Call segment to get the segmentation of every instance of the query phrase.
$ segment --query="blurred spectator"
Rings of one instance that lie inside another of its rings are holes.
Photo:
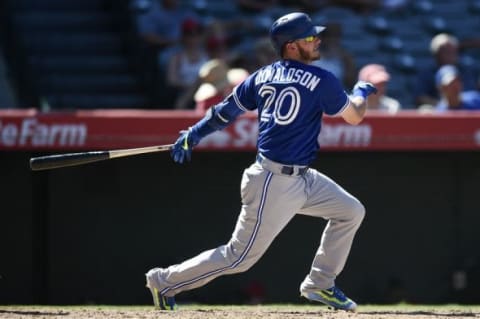
[[[181,48],[171,56],[168,62],[167,77],[167,84],[169,88],[173,89],[176,97],[174,104],[174,109],[184,109],[193,108],[193,95],[199,83],[198,78],[199,71],[202,65],[209,60],[205,49],[204,36],[204,28],[198,20],[191,18],[187,18],[182,24]]]
[[[164,66],[172,51],[176,50],[180,44],[181,36],[181,22],[188,18],[198,18],[193,11],[189,11],[179,7],[179,0],[133,0],[132,6],[138,8],[137,11],[141,11],[136,16],[137,31],[147,48],[149,48],[160,53],[159,60],[160,66]]]
[[[202,83],[195,92],[194,98],[196,106],[195,109],[202,114],[210,107],[220,102],[231,93],[234,87],[242,82],[249,74],[245,69],[237,68],[230,68],[224,60],[218,59],[213,59],[204,64],[200,70],[199,77],[201,79]]]
[[[435,81],[435,73],[444,65],[454,65],[457,67],[465,90],[477,90],[479,87],[479,77],[473,68],[463,67],[459,62],[459,43],[456,37],[443,33],[433,37],[430,44],[430,50],[434,59],[430,65],[424,66],[418,73],[415,88],[415,102],[418,108],[422,105],[429,105],[434,106],[438,103],[439,95]]]
[[[0,109],[9,108],[13,108],[17,107],[16,99],[15,98],[14,93],[10,84],[9,77],[7,71],[7,67],[4,58],[1,46],[0,48]]]
[[[377,93],[372,95],[368,96],[367,100],[367,104],[368,110],[376,110],[385,111],[391,114],[397,113],[400,109],[400,105],[399,101],[393,98],[386,95],[388,82],[389,82],[391,77],[384,66],[379,64],[368,64],[361,68],[358,76],[358,80],[366,81],[374,84],[378,91]]]
[[[352,87],[356,80],[356,70],[353,56],[342,44],[342,27],[340,23],[334,22],[326,23],[326,28],[321,35],[321,43],[320,45],[321,59],[313,62],[313,64],[321,67],[331,72],[342,82],[345,87]]]
[[[441,99],[435,107],[435,111],[458,110],[480,110],[480,92],[475,90],[463,91],[463,86],[461,78],[457,68],[453,65],[443,65],[437,72],[435,76],[435,81],[440,94]]]

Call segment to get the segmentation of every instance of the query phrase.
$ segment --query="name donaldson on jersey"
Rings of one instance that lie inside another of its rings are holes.
[[[276,68],[276,72],[272,67],[266,67],[266,68],[259,70],[255,78],[255,85],[257,85],[268,82],[283,82],[287,83],[291,82],[298,83],[311,91],[314,91],[321,79],[317,76],[308,71],[301,69],[293,68],[289,68],[286,73],[286,68]]]

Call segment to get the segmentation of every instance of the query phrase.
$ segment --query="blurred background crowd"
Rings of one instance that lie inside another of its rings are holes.
[[[417,110],[421,112],[441,112],[447,110],[480,109],[480,35],[480,0],[262,0],[237,0],[233,1],[211,0],[48,0],[5,0],[0,3],[1,30],[0,35],[0,108],[37,108],[42,111],[85,109],[189,109],[201,112],[230,93],[232,88],[260,67],[278,58],[269,41],[268,32],[273,21],[281,15],[294,11],[307,12],[316,23],[328,26],[321,36],[322,59],[314,63],[333,72],[343,83],[348,92],[358,79],[373,82],[381,92],[369,99],[369,107],[393,114],[403,110]]]

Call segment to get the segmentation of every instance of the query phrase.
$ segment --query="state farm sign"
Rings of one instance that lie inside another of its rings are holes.
[[[256,145],[258,133],[258,123],[256,119],[246,118],[239,118],[226,129],[221,131],[217,131],[203,139],[199,145],[201,147],[207,147],[226,148],[233,147],[239,149],[254,149]]]
[[[324,124],[318,138],[318,141],[321,147],[336,147],[341,146],[350,147],[369,146],[371,142],[372,136],[372,129],[370,125],[366,124],[357,125],[355,126],[347,124]]]
[[[9,147],[21,147],[25,146],[40,147],[53,147],[76,146],[81,146],[85,144],[87,133],[87,126],[82,123],[41,123],[38,118],[24,118],[19,122],[0,120],[0,146]]]
[[[41,113],[31,110],[0,110],[0,150],[89,150],[130,148],[173,143],[178,137],[178,132],[196,123],[203,116],[194,112],[169,111],[105,110],[46,113]],[[478,150],[480,146],[480,112],[453,112],[447,116],[443,114],[419,115],[415,113],[404,112],[394,116],[373,113],[358,125],[348,125],[341,117],[324,117],[321,134],[317,137],[321,150],[371,151],[410,150]],[[258,121],[255,115],[244,114],[224,130],[215,132],[202,140],[199,146],[201,150],[255,151],[258,133]]]
[[[242,149],[246,149],[255,148],[257,140],[258,130],[258,123],[256,119],[248,118],[240,118],[229,127],[222,131],[218,131],[203,139],[199,146],[204,148],[211,147],[225,148],[232,147]],[[368,147],[372,139],[372,127],[368,124],[364,124],[353,126],[348,124],[338,123],[324,124],[322,126],[322,130],[318,138],[318,141],[321,147]]]

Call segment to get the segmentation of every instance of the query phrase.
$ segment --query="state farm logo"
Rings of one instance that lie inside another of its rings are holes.
[[[0,119],[0,146],[14,147],[21,146],[80,146],[85,144],[87,133],[87,127],[84,123],[72,124],[57,124],[41,123],[35,118],[24,118],[20,124],[14,123],[3,123]]]
[[[255,148],[258,134],[258,124],[256,119],[240,118],[232,124],[231,129],[227,130],[217,131],[207,136],[201,141],[199,146],[205,147],[210,146],[221,148],[230,147],[232,146],[238,148]]]
[[[323,124],[321,133],[318,138],[321,147],[365,147],[371,145],[372,135],[372,127],[368,124],[363,124],[354,126],[347,124]],[[199,146],[204,147],[211,146],[221,148],[229,147],[242,148],[255,148],[258,134],[258,125],[255,119],[244,118],[238,120],[232,125],[230,130],[218,131],[204,138]]]
[[[358,125],[354,126],[346,124],[324,124],[318,138],[319,143],[321,147],[336,146],[366,146],[370,145],[372,134],[372,130],[370,125],[366,124]]]

